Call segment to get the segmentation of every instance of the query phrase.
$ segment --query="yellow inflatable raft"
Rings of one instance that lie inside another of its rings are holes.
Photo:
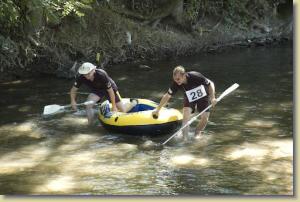
[[[159,117],[155,118],[152,116],[152,112],[158,104],[150,100],[146,99],[135,99],[137,103],[129,112],[125,113],[119,112],[111,113],[111,104],[105,103],[105,102],[101,104],[99,112],[98,117],[103,126],[108,130],[120,133],[135,135],[158,135],[170,133],[175,131],[180,125],[182,120],[182,116],[181,112],[176,109],[172,108],[162,108],[159,114]],[[126,98],[122,99],[123,104],[128,105],[132,104],[132,99]]]

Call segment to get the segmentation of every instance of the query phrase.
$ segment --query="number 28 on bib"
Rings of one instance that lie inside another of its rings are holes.
[[[207,94],[203,85],[201,85],[193,89],[189,90],[185,92],[187,96],[189,102],[193,102],[200,99],[201,98],[206,96]]]

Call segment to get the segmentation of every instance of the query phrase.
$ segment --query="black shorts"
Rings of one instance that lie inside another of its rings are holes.
[[[102,90],[100,91],[94,91],[91,93],[95,94],[100,97],[100,100],[99,101],[103,99],[104,96],[107,100],[111,101],[110,100],[110,98],[108,93],[107,90]],[[121,101],[121,98],[118,92],[119,91],[113,90],[115,95],[115,103],[117,103]]]
[[[197,110],[199,113],[203,111],[204,109],[208,107],[210,103],[209,100],[204,98],[205,99],[200,99],[197,101],[190,103],[186,97],[184,99],[184,107],[190,107],[192,109],[192,113],[194,113],[197,107]],[[211,109],[208,109],[204,112],[209,112],[210,110]]]

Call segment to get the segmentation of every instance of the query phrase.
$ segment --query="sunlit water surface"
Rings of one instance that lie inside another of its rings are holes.
[[[211,114],[210,121],[206,129],[204,139],[198,141],[168,144],[161,150],[142,150],[139,146],[149,139],[155,142],[164,142],[171,134],[166,134],[156,138],[142,137],[133,137],[109,132],[101,127],[88,127],[85,116],[76,116],[69,112],[47,118],[41,117],[43,106],[50,104],[69,104],[69,91],[73,80],[46,78],[0,83],[1,100],[0,111],[0,194],[30,194],[129,195],[293,195],[293,54],[292,45],[286,44],[280,46],[235,50],[218,54],[207,54],[167,61],[144,63],[152,68],[139,67],[140,64],[121,65],[112,67],[106,69],[116,82],[123,97],[147,98],[156,101],[165,93],[171,81],[172,68],[180,63],[189,70],[197,70],[215,82],[217,95],[221,94],[224,90],[235,82],[240,84],[239,88],[219,103]],[[171,101],[169,106],[182,109],[182,96],[179,92]],[[82,89],[77,101],[84,101],[86,91]],[[191,128],[191,133],[195,128],[195,122]]]

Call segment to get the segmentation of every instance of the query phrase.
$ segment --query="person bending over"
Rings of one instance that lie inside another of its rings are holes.
[[[217,102],[215,95],[215,87],[213,82],[204,76],[200,73],[195,71],[186,72],[184,66],[176,66],[173,71],[173,81],[170,87],[167,92],[163,96],[159,104],[153,112],[153,116],[159,116],[159,112],[164,105],[168,103],[169,99],[179,90],[184,91],[183,112],[183,117],[182,126],[186,124],[190,119],[191,114],[193,114],[196,108],[198,112],[202,112],[206,108],[208,107],[210,103],[214,106]],[[195,138],[200,138],[202,133],[206,126],[209,118],[210,113],[208,108],[200,117],[200,120],[196,128],[195,133]],[[183,129],[183,135],[186,139],[188,137],[189,125]]]
[[[77,76],[73,85],[70,91],[71,106],[75,110],[77,110],[76,101],[76,95],[78,90],[83,83],[90,89],[91,93],[87,96],[87,101],[94,101],[94,103],[98,102],[103,98],[105,98],[111,102],[112,106],[112,111],[115,112],[119,111],[124,112],[126,111],[122,102],[120,94],[119,94],[117,86],[110,76],[102,69],[96,69],[96,66],[88,62],[84,62],[78,70],[79,75]],[[93,124],[94,120],[93,104],[91,104],[86,106],[88,122],[91,126]]]

